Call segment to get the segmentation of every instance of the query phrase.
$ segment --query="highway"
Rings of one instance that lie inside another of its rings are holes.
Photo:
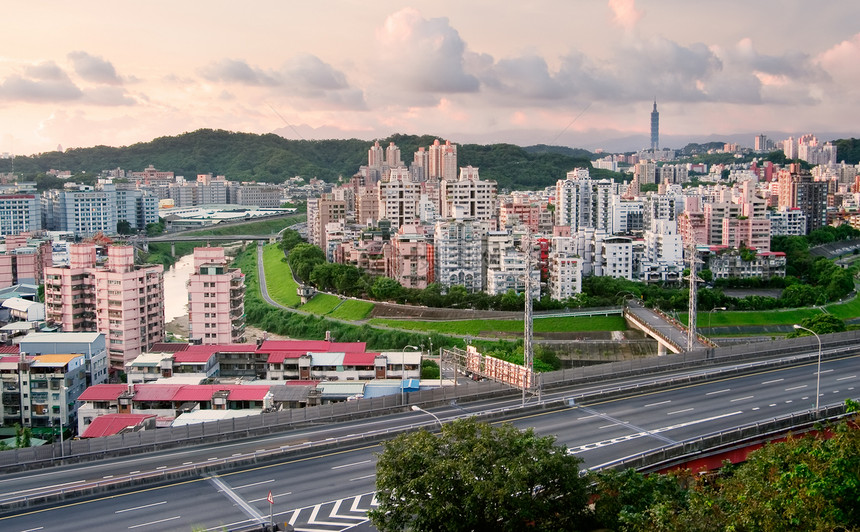
[[[103,530],[228,530],[269,519],[270,504],[265,500],[270,490],[275,502],[272,507],[277,522],[291,521],[299,530],[343,530],[366,521],[364,514],[373,503],[375,460],[379,445],[365,445],[250,467],[213,478],[197,478],[120,494],[110,494],[88,501],[67,503],[0,517],[0,529],[13,531],[62,530],[70,529]],[[815,403],[816,365],[813,361],[800,366],[764,370],[749,374],[684,385],[583,406],[576,405],[521,415],[511,420],[516,426],[554,435],[590,468],[627,456],[705,434],[810,409]],[[410,412],[314,429],[245,442],[193,448],[47,470],[0,476],[0,502],[50,486],[72,485],[99,478],[167,467],[172,464],[198,462],[243,452],[250,447],[269,448],[297,439],[337,438],[358,431],[386,430],[400,426],[421,425],[434,429],[435,421],[425,413]],[[833,404],[860,397],[860,355],[822,361],[820,404]],[[464,414],[464,409],[474,412],[516,403],[509,399],[429,409],[444,421]],[[571,395],[570,389],[544,394],[547,401]]]

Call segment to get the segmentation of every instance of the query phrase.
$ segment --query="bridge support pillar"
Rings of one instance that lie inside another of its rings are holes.
[[[175,246],[175,242],[171,242],[171,256],[174,257],[176,256]]]
[[[658,341],[658,348],[657,352],[658,356],[665,356],[667,353],[667,349],[664,343]]]

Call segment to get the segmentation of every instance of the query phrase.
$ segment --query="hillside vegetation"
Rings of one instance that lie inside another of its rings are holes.
[[[28,179],[43,175],[50,169],[69,170],[74,174],[96,175],[102,171],[119,167],[125,170],[140,171],[150,165],[188,177],[206,173],[222,175],[233,181],[282,182],[290,177],[319,178],[333,183],[340,177],[347,179],[358,171],[359,167],[367,163],[367,151],[373,142],[359,139],[310,141],[287,139],[274,134],[235,133],[222,130],[202,129],[172,137],[161,137],[148,142],[122,147],[99,146],[88,148],[77,148],[14,158],[14,171]],[[575,167],[591,167],[589,151],[559,147],[537,146],[525,148],[509,144],[480,145],[474,144],[458,144],[458,165],[479,167],[482,179],[497,180],[499,188],[523,189],[549,186]],[[404,164],[411,164],[413,153],[420,147],[427,147],[440,137],[395,134],[378,142],[386,148],[391,141],[399,146]],[[0,172],[11,172],[11,159],[0,160]],[[621,177],[612,173],[596,172],[601,177]]]

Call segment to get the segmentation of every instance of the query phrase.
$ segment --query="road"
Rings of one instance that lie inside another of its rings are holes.
[[[627,307],[629,312],[653,331],[659,333],[670,342],[682,350],[685,350],[687,345],[687,334],[686,329],[682,329],[680,324],[676,326],[665,319],[663,315],[634,301],[629,301]],[[703,344],[697,337],[695,342],[694,349],[707,348],[710,346]]]
[[[191,530],[193,526],[200,530],[228,530],[268,518],[270,508],[265,496],[272,491],[276,521],[293,523],[300,530],[344,530],[365,521],[364,513],[372,506],[377,445],[368,445],[252,467],[210,478],[196,479],[37,510],[0,518],[0,529],[13,531],[68,530],[71,522],[76,530]],[[510,421],[520,428],[532,427],[540,434],[553,434],[584,462],[584,467],[594,468],[616,459],[705,434],[809,409],[815,402],[816,364],[812,362],[800,366],[776,369],[671,388],[585,406],[574,405],[520,416]],[[270,448],[289,438],[334,437],[345,432],[422,424],[432,429],[436,421],[421,412],[409,412],[390,416],[246,442],[160,453],[136,458],[65,467],[54,471],[42,471],[0,476],[0,501],[24,492],[36,492],[41,486],[80,482],[89,479],[166,466],[177,461],[201,461],[238,452],[245,445]],[[822,362],[821,405],[833,404],[860,397],[860,354]],[[473,412],[505,404],[497,400],[430,409],[444,421],[463,414],[463,408]],[[545,400],[557,399],[572,392],[565,390],[546,395]]]

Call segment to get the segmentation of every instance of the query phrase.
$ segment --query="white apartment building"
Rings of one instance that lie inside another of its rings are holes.
[[[582,259],[574,253],[572,239],[568,237],[553,237],[551,245],[551,250],[548,258],[549,262],[548,267],[549,272],[548,287],[551,298],[559,301],[567,299],[581,292],[582,272]]]
[[[390,170],[388,181],[381,181],[378,186],[378,205],[379,219],[385,219],[391,221],[393,227],[400,227],[404,225],[413,225],[420,222],[420,205],[422,194],[421,183],[412,181],[410,173],[404,165]]]
[[[775,211],[767,211],[766,215],[770,222],[770,226],[771,236],[785,235],[788,236],[801,236],[805,235],[807,222],[805,212],[798,208],[794,208],[782,207]]]
[[[644,206],[642,200],[622,200],[621,195],[613,195],[611,198],[611,224],[608,232],[615,234],[628,234],[643,230],[643,216]]]
[[[464,286],[469,293],[481,291],[484,286],[482,275],[482,257],[483,237],[486,231],[483,224],[473,219],[458,218],[450,221],[441,221],[436,223],[434,237],[434,245],[436,256],[436,282],[449,287],[456,285]]]
[[[468,166],[460,169],[460,178],[456,181],[444,179],[441,183],[441,197],[442,213],[444,218],[454,218],[454,207],[463,207],[463,216],[482,221],[492,221],[495,226],[497,221],[496,204],[496,196],[497,190],[495,181],[483,181],[479,179],[478,168]]]
[[[537,267],[528,268],[528,261],[526,252],[510,247],[502,251],[498,265],[487,269],[487,293],[491,295],[504,294],[511,290],[518,294],[525,293],[526,276],[530,276],[530,283],[531,299],[540,299],[540,271]]]
[[[25,232],[33,232],[42,229],[41,208],[40,201],[36,195],[30,194],[12,194],[8,195],[0,195],[0,236],[15,235]]]
[[[629,280],[633,280],[633,246],[632,239],[627,237],[613,236],[605,236],[603,239],[595,242],[596,251],[600,261],[599,265],[600,269],[595,271],[595,275],[599,275],[624,278]]]

